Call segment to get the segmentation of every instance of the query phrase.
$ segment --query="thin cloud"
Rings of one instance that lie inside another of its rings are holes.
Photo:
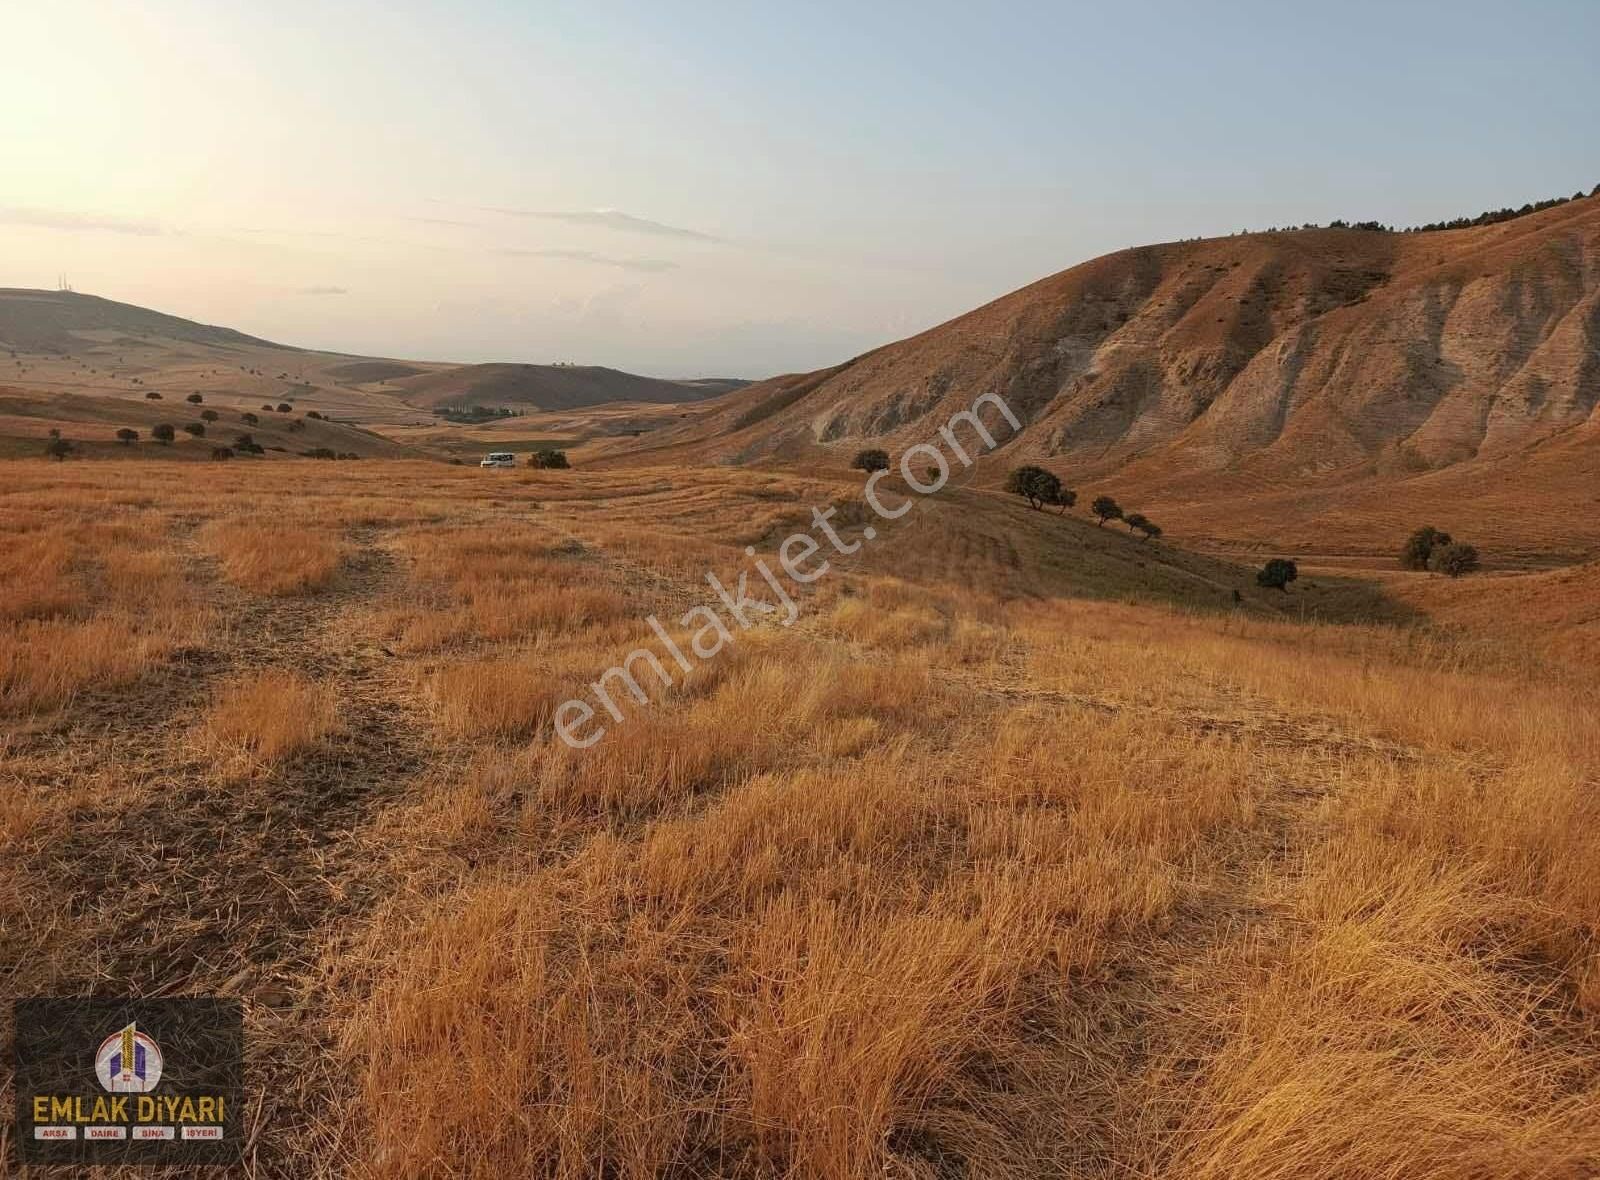
[[[297,294],[308,296],[342,296],[349,293],[348,289],[336,286],[310,286],[298,289]]]
[[[438,226],[464,228],[472,228],[481,224],[477,222],[430,217],[411,216],[404,219],[415,223]]]
[[[485,211],[513,217],[541,219],[676,239],[709,242],[722,242],[716,236],[639,217],[615,209],[604,209],[589,211],[538,211],[485,207]]]
[[[609,256],[589,251],[565,249],[532,249],[505,248],[495,251],[500,255],[512,257],[529,257],[573,261],[606,266],[637,272],[652,273],[662,273],[678,269],[677,264],[668,260],[632,257],[625,258]]]
[[[94,231],[139,236],[160,236],[171,232],[155,222],[81,213],[71,211],[16,207],[0,207],[0,223],[71,232]]]

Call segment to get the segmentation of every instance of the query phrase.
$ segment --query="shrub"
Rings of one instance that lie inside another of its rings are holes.
[[[860,450],[854,458],[851,465],[853,469],[859,470],[870,473],[888,469],[890,465],[888,453],[880,447]]]
[[[1160,528],[1141,513],[1133,513],[1124,517],[1124,521],[1132,531],[1141,532],[1146,540],[1154,536],[1159,536],[1163,532]]]
[[[1098,524],[1103,527],[1104,523],[1109,520],[1122,519],[1123,511],[1113,497],[1103,495],[1096,498],[1091,505],[1091,510],[1099,519]]]
[[[214,422],[218,420],[219,416],[217,412],[210,409],[206,409],[201,412],[200,417],[204,422]]]
[[[531,457],[531,465],[537,468],[546,469],[568,469],[570,465],[565,452],[557,449],[545,449],[534,453]]]
[[[220,461],[231,460],[234,456],[234,451],[226,445],[212,448],[211,456],[213,460]]]
[[[1275,558],[1268,561],[1256,576],[1257,584],[1265,588],[1274,588],[1286,592],[1287,585],[1297,579],[1298,571],[1296,563],[1290,559]]]
[[[182,429],[193,436],[198,438],[205,436],[206,428],[203,423],[196,422],[185,424]]]
[[[274,407],[269,403],[263,403],[261,407],[262,410],[269,413],[274,412]]]
[[[58,437],[51,437],[45,447],[45,454],[58,461],[62,461],[75,450],[74,445],[71,441]]]
[[[317,411],[313,410],[307,412],[306,417],[312,419],[323,420],[323,416]]]
[[[130,428],[121,428],[116,433],[117,439],[125,446],[130,445],[138,439],[139,435],[137,431]]]
[[[244,412],[241,416],[242,421],[250,425],[259,425],[259,416],[252,412]]]
[[[1046,504],[1056,504],[1060,500],[1062,489],[1059,477],[1037,465],[1025,465],[1010,471],[1005,487],[1008,492],[1024,497],[1036,511]]]
[[[146,392],[144,396],[148,400],[162,400],[162,396],[159,392],[152,390]]]
[[[304,457],[322,460],[333,460],[339,457],[332,449],[324,447],[311,448],[300,453]]]
[[[1439,573],[1455,578],[1474,572],[1479,568],[1479,554],[1473,545],[1462,543],[1449,543],[1434,548],[1430,561],[1430,568]]]
[[[293,407],[290,403],[284,402],[279,402],[276,408],[277,412],[282,413],[292,413]]]
[[[162,423],[151,428],[151,436],[164,445],[170,445],[175,437],[175,428],[170,424]]]
[[[201,404],[204,400],[202,395],[198,391],[187,396],[186,401],[192,404]]]
[[[1412,533],[1405,543],[1399,557],[1400,564],[1403,568],[1413,570],[1425,570],[1429,568],[1434,549],[1452,545],[1452,538],[1448,534],[1429,525]]]

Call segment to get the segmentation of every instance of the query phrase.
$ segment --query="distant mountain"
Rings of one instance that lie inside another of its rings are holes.
[[[494,363],[458,366],[390,382],[412,404],[431,407],[477,405],[569,410],[612,402],[674,403],[703,400],[743,388],[748,382],[723,378],[672,380],[647,377],[603,367],[591,366]]]
[[[203,324],[132,305],[74,292],[0,288],[0,349],[73,356],[97,344],[112,342],[117,335],[227,348],[232,347],[268,348],[291,352],[302,351],[224,328]]]

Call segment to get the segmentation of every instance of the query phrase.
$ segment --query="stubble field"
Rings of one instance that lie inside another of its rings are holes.
[[[765,616],[580,752],[552,735],[553,712],[640,643],[667,656],[643,620],[655,613],[679,642],[711,570],[727,582],[827,506],[852,535],[867,521],[851,478],[742,469],[483,472],[424,463],[140,465],[9,463],[0,505],[0,994],[236,994],[247,1018],[249,1174],[262,1176],[1583,1177],[1600,1171],[1600,676],[1476,618],[1464,595],[1505,602],[1505,578],[1451,587],[1453,628],[1364,584],[1321,577],[1285,597],[1255,590],[1240,568],[963,487],[936,496],[803,591],[792,627]]]

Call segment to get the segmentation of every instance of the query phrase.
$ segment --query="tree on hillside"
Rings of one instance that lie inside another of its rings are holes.
[[[1058,514],[1064,515],[1065,510],[1075,505],[1077,497],[1075,490],[1062,487],[1058,489],[1052,503],[1058,507]]]
[[[287,402],[279,402],[276,408],[277,412],[282,413],[289,413],[293,411],[293,406]]]
[[[162,396],[159,392],[152,390],[146,392],[144,396],[148,400],[162,400]]]
[[[45,454],[58,461],[62,461],[72,453],[75,448],[72,442],[60,437],[58,430],[52,430],[52,435],[45,447]]]
[[[890,465],[889,455],[885,450],[877,448],[863,449],[857,453],[852,463],[852,468],[869,473],[889,469]]]
[[[1132,531],[1141,532],[1146,540],[1161,535],[1161,529],[1141,513],[1133,513],[1124,517],[1124,521]]]
[[[220,418],[216,410],[206,409],[200,412],[200,417],[203,421],[210,422],[215,422]]]
[[[253,426],[259,424],[259,418],[255,413],[246,411],[241,414],[241,419],[246,423]]]
[[[226,446],[219,446],[212,449],[211,456],[214,461],[223,461],[230,460],[234,457],[234,453],[232,449]]]
[[[197,438],[205,436],[206,428],[203,423],[195,422],[186,424],[182,428],[184,431]]]
[[[175,428],[170,424],[162,423],[151,428],[151,436],[164,445],[170,445],[175,437]]]
[[[1103,495],[1096,498],[1091,505],[1091,510],[1099,519],[1098,524],[1101,528],[1107,520],[1121,519],[1123,515],[1123,510],[1113,497]]]
[[[186,401],[192,404],[201,404],[204,400],[202,394],[195,392],[187,396]]]
[[[1025,465],[1011,470],[1005,486],[1007,491],[1024,497],[1036,511],[1044,505],[1057,503],[1063,490],[1059,478],[1052,473],[1036,465]]]
[[[1399,562],[1402,568],[1419,571],[1428,569],[1434,549],[1452,545],[1451,535],[1431,526],[1426,526],[1412,533],[1405,543],[1399,556]]]
[[[544,449],[534,453],[531,457],[531,465],[540,469],[570,469],[570,464],[564,451],[556,449]]]
[[[137,431],[130,428],[121,428],[116,433],[117,439],[125,446],[130,445],[138,439],[139,435]]]
[[[1479,568],[1479,555],[1475,547],[1469,544],[1459,543],[1448,543],[1434,548],[1430,561],[1430,568],[1454,579],[1473,572]]]
[[[1287,585],[1297,579],[1298,571],[1296,563],[1290,559],[1275,558],[1268,561],[1256,576],[1257,584],[1265,588],[1274,588],[1286,592]]]

